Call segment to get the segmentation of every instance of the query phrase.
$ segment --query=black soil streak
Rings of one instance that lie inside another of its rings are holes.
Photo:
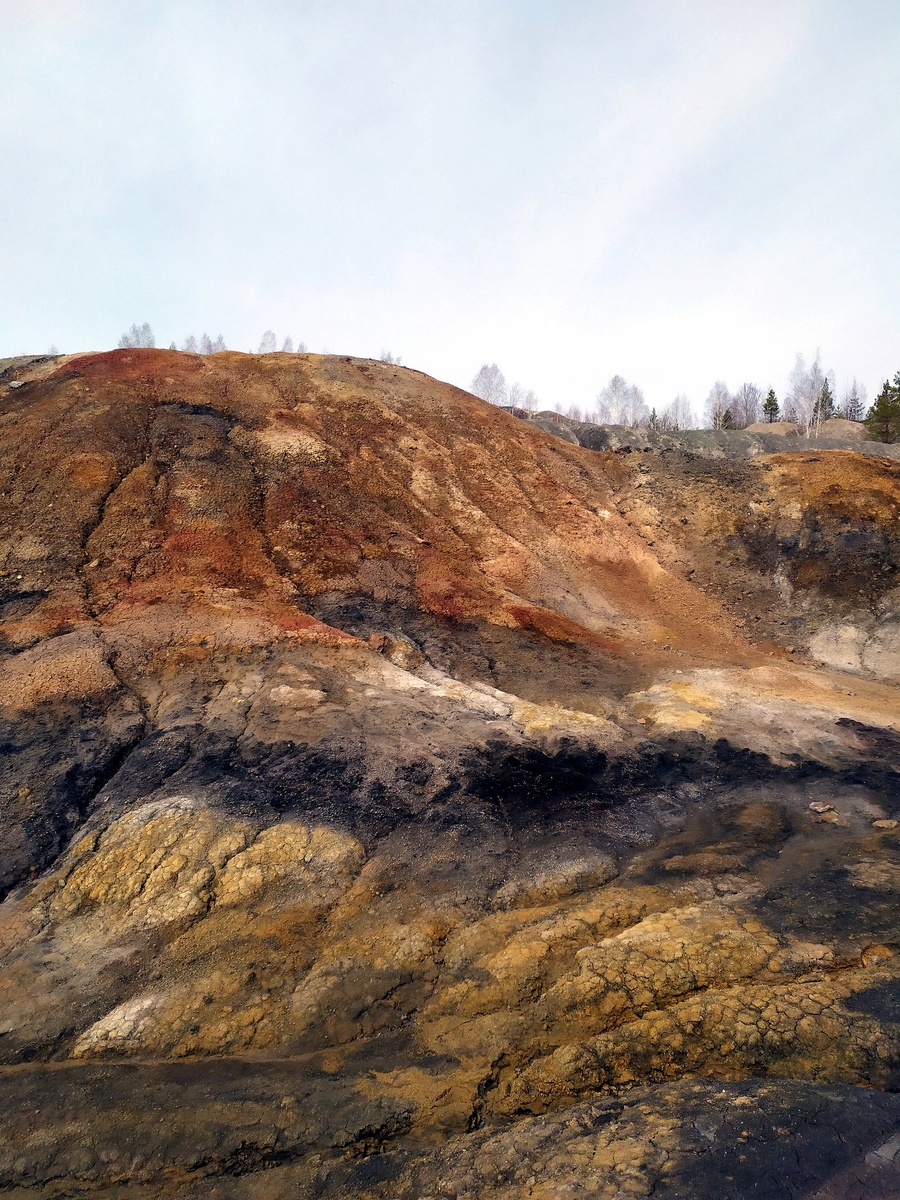
[[[263,743],[223,736],[199,725],[144,733],[143,717],[128,704],[116,714],[88,704],[49,705],[0,732],[5,807],[16,825],[6,829],[0,862],[3,893],[37,871],[45,870],[88,817],[102,805],[105,820],[121,814],[129,805],[159,792],[170,795],[201,790],[210,802],[239,816],[271,821],[290,814],[353,833],[370,846],[407,825],[424,820],[431,829],[493,832],[539,841],[570,826],[588,827],[605,813],[615,811],[641,842],[659,831],[660,818],[684,807],[681,791],[689,783],[705,804],[739,786],[769,784],[775,793],[825,780],[833,786],[862,785],[893,807],[898,795],[897,735],[853,725],[877,761],[832,770],[811,761],[780,767],[763,755],[695,735],[640,743],[631,753],[614,757],[568,741],[550,751],[497,735],[440,763],[406,760],[349,728],[343,735],[310,744],[292,742]]]
[[[124,690],[108,707],[97,701],[47,703],[13,722],[0,723],[0,801],[4,817],[0,832],[0,900],[18,883],[49,867],[91,812],[96,799],[126,765],[134,748],[139,745],[145,724],[136,705]]]
[[[761,523],[747,524],[736,541],[742,542],[755,569],[767,577],[780,569],[784,570],[793,588],[799,591],[813,590],[825,598],[846,604],[855,598],[873,604],[886,592],[895,587],[900,561],[900,544],[873,520],[827,515],[810,511],[805,513],[796,530],[780,535],[776,525]]]
[[[297,596],[297,605],[323,622],[365,640],[383,633],[405,637],[435,667],[466,683],[482,682],[535,703],[558,699],[560,676],[567,679],[567,698],[571,707],[592,713],[598,696],[619,698],[652,682],[651,674],[613,654],[595,648],[555,641],[537,631],[505,628],[476,620],[453,620],[417,610],[397,602],[382,601],[360,594],[327,593],[317,596]]]

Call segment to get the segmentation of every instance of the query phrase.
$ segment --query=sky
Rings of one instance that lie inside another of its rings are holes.
[[[754,382],[783,396],[798,352],[834,371],[838,395],[854,375],[874,394],[900,367],[900,7],[892,0],[550,0],[138,0],[0,0],[0,355],[112,348],[131,323],[149,322],[160,346],[206,331],[238,350],[256,350],[266,328],[316,351],[377,357],[387,349],[408,365],[467,388],[483,361],[536,392],[542,405],[591,407],[598,390],[616,373],[639,385],[654,407],[685,393],[698,413],[714,381]]]

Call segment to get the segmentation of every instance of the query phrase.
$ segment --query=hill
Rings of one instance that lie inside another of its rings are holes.
[[[413,370],[347,357],[134,351],[0,362],[0,628],[4,819],[0,831],[1,1183],[41,1197],[459,1196],[678,1195],[875,1195],[893,1179],[887,1144],[898,1121],[898,772],[900,768],[900,461],[871,451],[786,445],[727,456],[683,444],[567,441]]]

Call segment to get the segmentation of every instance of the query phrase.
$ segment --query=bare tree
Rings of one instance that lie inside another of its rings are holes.
[[[844,419],[861,423],[866,410],[868,397],[865,385],[858,383],[855,377],[845,390],[841,402],[840,414]]]
[[[707,427],[716,430],[733,427],[733,416],[731,409],[732,398],[726,384],[722,381],[716,381],[709,394],[706,401],[706,419]]]
[[[383,349],[381,353],[380,360],[385,363],[391,365],[402,365],[402,359],[398,356],[394,356],[389,350]]]
[[[501,405],[506,403],[508,395],[505,378],[496,363],[489,364],[485,363],[481,367],[472,382],[471,391],[477,396],[492,404]]]
[[[627,419],[625,423],[635,428],[648,423],[649,411],[642,391],[635,383],[628,387],[626,410]]]
[[[281,353],[293,353],[294,351],[292,338],[289,336],[285,338],[281,348]]]
[[[296,345],[295,353],[299,354],[303,353],[307,353],[307,347],[305,343],[301,341]]]
[[[266,330],[262,337],[259,345],[258,354],[265,354],[277,352],[277,342],[275,333],[271,330]]]
[[[155,348],[155,340],[149,323],[145,322],[141,325],[133,324],[121,337],[118,344],[118,348]]]
[[[517,381],[509,386],[504,403],[513,408],[531,412],[536,410],[538,401],[534,391],[526,388]]]
[[[184,349],[204,355],[212,354],[226,349],[225,341],[220,333],[214,342],[209,333],[205,332],[200,337],[199,342],[192,334],[187,338],[184,345]],[[173,343],[171,348],[176,348]]]
[[[602,423],[621,425],[627,424],[627,415],[629,386],[624,378],[617,374],[612,377],[607,385],[597,395],[598,413]]]
[[[679,393],[662,411],[659,418],[659,426],[660,430],[680,431],[694,427],[694,417],[686,396]]]
[[[735,428],[744,428],[759,421],[762,401],[762,391],[755,383],[742,383],[732,397],[731,408]]]
[[[173,340],[168,347],[170,351],[177,351],[177,346],[176,344]]]
[[[614,375],[597,396],[597,410],[596,415],[598,422],[636,427],[645,424],[649,416],[649,412],[642,390],[635,384],[629,385],[621,375]]]
[[[817,349],[816,356],[807,369],[803,355],[798,353],[795,365],[790,376],[790,390],[784,401],[784,410],[793,414],[790,418],[800,424],[807,434],[814,425],[816,433],[822,410],[821,401],[824,386],[828,378],[821,366],[820,353]]]

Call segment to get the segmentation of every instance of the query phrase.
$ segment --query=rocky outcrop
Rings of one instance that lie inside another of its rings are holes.
[[[867,430],[863,424],[836,419],[821,423],[804,434],[802,427],[793,422],[760,422],[738,430],[697,430],[667,431],[642,427],[600,425],[576,421],[556,413],[542,412],[529,417],[531,424],[571,444],[598,450],[616,450],[626,453],[637,450],[678,452],[702,458],[743,460],[761,455],[803,450],[851,450],[861,455],[897,459],[900,455],[898,445],[868,440]]]
[[[891,654],[897,587],[900,466],[889,456],[821,449],[727,457],[676,446],[586,448],[412,371],[354,358],[123,351],[62,359],[19,360],[0,371],[0,656],[3,745],[0,937],[0,1183],[14,1195],[135,1197],[428,1196],[876,1196],[896,1192],[896,1093],[900,1072],[900,788],[897,676]],[[829,630],[861,629],[857,657],[832,652]]]

